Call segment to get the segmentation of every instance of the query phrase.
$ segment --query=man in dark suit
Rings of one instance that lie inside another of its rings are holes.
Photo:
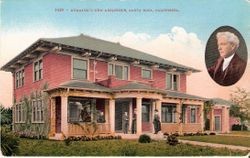
[[[236,83],[241,77],[243,74],[245,70],[246,66],[246,62],[237,55],[237,50],[239,46],[239,41],[238,37],[234,34],[230,32],[218,32],[216,36],[217,40],[217,43],[220,56],[217,60],[214,65],[209,68],[208,67],[208,72],[215,82],[223,86],[229,86]]]

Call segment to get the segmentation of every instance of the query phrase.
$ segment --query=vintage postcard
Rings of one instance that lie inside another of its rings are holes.
[[[212,2],[207,0],[195,1],[171,0],[23,0],[1,0],[0,86],[1,122],[1,154],[8,156],[215,156],[247,156],[250,151],[250,54],[250,0],[226,1],[216,0]]]

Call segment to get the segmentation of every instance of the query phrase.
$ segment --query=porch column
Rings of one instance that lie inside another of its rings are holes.
[[[200,105],[200,118],[201,130],[203,133],[204,129],[204,123],[205,125],[204,118],[204,103]]]
[[[162,104],[161,100],[156,100],[156,108],[154,108],[158,110],[158,114],[161,122],[161,112],[162,114],[161,109],[161,104]]]
[[[229,130],[228,131],[229,118],[228,117],[229,113],[226,106],[223,106],[222,109],[221,126],[222,128],[221,132],[223,133],[227,133]]]
[[[104,111],[105,117],[105,123],[109,123],[110,118],[108,117],[110,116],[109,113],[109,103],[107,99],[105,99],[105,113]]]
[[[229,108],[227,105],[225,108],[225,114],[226,116],[225,121],[226,127],[224,128],[226,128],[225,132],[228,133],[230,132],[229,125],[230,116],[229,115]]]
[[[210,112],[210,131],[214,131],[214,108],[212,108]]]
[[[141,117],[142,113],[142,98],[136,98],[136,107],[137,111],[136,116],[137,117],[136,122],[137,128],[136,126],[137,130],[137,135],[140,135],[142,131],[142,115]]]
[[[133,113],[133,107],[132,100],[131,98],[129,105],[129,131],[131,131],[132,127]]]
[[[68,124],[67,120],[68,116],[67,117],[68,109],[68,96],[66,95],[62,95],[61,98],[61,130],[63,134],[67,137],[69,133],[68,132]]]
[[[109,119],[110,127],[110,132],[113,133],[115,132],[115,100],[114,99],[110,99],[109,102],[109,109],[110,115]]]
[[[55,98],[50,98],[50,110],[49,108],[50,114],[50,129],[49,136],[54,136],[52,135],[56,133],[56,113],[55,108],[56,110]]]
[[[182,123],[180,119],[181,117],[181,111],[182,105],[182,101],[179,101],[181,102],[177,104],[176,107],[176,124],[177,122],[179,129],[178,127],[178,131],[181,135],[182,133]]]

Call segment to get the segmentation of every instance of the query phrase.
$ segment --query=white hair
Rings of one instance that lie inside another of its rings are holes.
[[[218,32],[216,35],[217,40],[219,39],[217,38],[224,37],[228,40],[227,41],[236,45],[236,48],[240,47],[239,46],[239,39],[234,33],[228,32]]]

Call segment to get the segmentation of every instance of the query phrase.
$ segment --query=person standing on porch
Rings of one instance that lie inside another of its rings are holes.
[[[161,124],[160,119],[158,114],[158,110],[156,109],[155,111],[154,118],[153,122],[154,128],[155,133],[153,134],[157,134],[160,130],[161,132]]]
[[[127,112],[124,112],[122,119],[122,125],[123,133],[126,134],[128,133],[128,130],[129,120]]]
[[[131,130],[132,134],[136,134],[136,127],[137,129],[136,124],[136,113],[135,110],[133,115],[132,122],[132,129]]]

